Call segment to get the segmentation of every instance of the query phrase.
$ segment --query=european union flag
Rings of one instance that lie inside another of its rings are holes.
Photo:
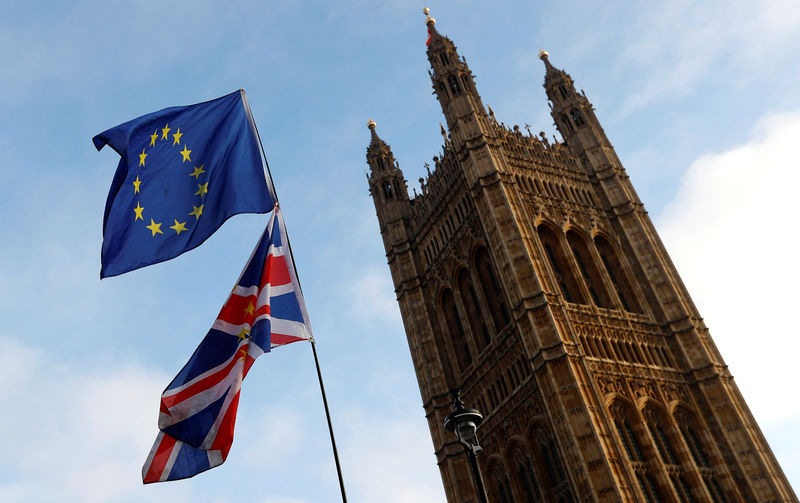
[[[113,276],[173,258],[200,245],[230,217],[240,213],[268,213],[275,205],[274,192],[267,179],[263,168],[253,121],[243,89],[217,99],[193,105],[167,108],[132,120],[108,130],[94,137],[93,142],[98,150],[107,144],[120,154],[121,158],[109,192],[104,213],[101,278]]]

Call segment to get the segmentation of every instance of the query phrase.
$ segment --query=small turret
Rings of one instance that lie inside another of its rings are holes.
[[[577,91],[570,75],[564,71],[554,67],[549,60],[548,51],[540,50],[539,57],[544,62],[546,70],[544,84],[547,96],[551,104],[551,113],[555,124],[570,149],[576,155],[582,158],[586,151],[598,146],[612,147],[594,113],[594,108],[585,95]]]
[[[368,177],[370,190],[382,229],[385,224],[408,217],[410,201],[404,176],[397,163],[389,146],[376,134],[376,123],[371,118],[367,124],[371,134],[371,140],[367,150],[366,157],[370,170]]]
[[[426,24],[428,28],[427,56],[431,66],[429,73],[435,93],[439,101],[445,116],[448,130],[454,132],[459,128],[461,120],[471,114],[484,118],[488,116],[475,86],[474,77],[463,57],[459,56],[457,48],[449,38],[440,34],[435,27],[436,20],[429,15],[429,9],[423,11],[426,15]],[[468,140],[476,134],[485,133],[481,129],[471,128],[471,131],[462,131],[464,138]],[[488,120],[484,121],[488,126]]]

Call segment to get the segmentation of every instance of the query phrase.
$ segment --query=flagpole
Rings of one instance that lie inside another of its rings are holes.
[[[343,503],[347,502],[346,494],[344,484],[338,452],[336,445],[334,433],[321,371],[314,338],[312,336],[310,340],[323,403],[326,417],[339,484]],[[247,117],[258,141],[266,169],[266,180],[277,205],[278,199],[271,173],[259,132],[248,103],[244,89],[240,89],[241,94]],[[294,259],[289,237],[287,232],[285,236],[294,271],[300,290],[302,291]]]

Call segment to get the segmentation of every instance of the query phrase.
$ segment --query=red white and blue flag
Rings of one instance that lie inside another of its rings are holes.
[[[282,215],[276,206],[271,220],[227,301],[207,334],[188,362],[162,394],[158,425],[160,431],[142,470],[143,482],[148,483],[186,478],[224,463],[231,447],[241,383],[256,358],[275,347],[297,341],[312,339],[310,324],[289,252]]]

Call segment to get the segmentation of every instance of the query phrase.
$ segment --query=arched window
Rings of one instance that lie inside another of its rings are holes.
[[[557,235],[548,227],[543,224],[536,228],[547,258],[554,272],[556,281],[566,301],[574,303],[586,303],[573,273],[570,265],[564,253]]]
[[[509,312],[505,301],[505,297],[486,249],[480,247],[475,256],[475,268],[477,272],[483,294],[487,302],[492,320],[495,326],[496,333],[498,332],[508,324],[510,320]]]
[[[517,448],[514,453],[514,461],[519,482],[522,489],[525,503],[540,503],[542,500],[542,492],[532,463],[529,457],[523,453],[521,449]]]
[[[462,93],[461,86],[459,83],[459,81],[455,75],[450,75],[448,78],[448,83],[452,92],[454,95]]]
[[[493,486],[497,501],[501,503],[514,503],[514,499],[509,480],[502,465],[498,462],[492,471]]]
[[[535,431],[533,443],[535,451],[533,457],[540,461],[544,474],[539,480],[543,501],[559,501],[572,502],[573,498],[559,451],[555,439],[542,426]]]
[[[673,443],[666,433],[661,415],[655,410],[648,408],[643,411],[647,427],[659,453],[661,460],[666,464],[676,465],[679,464],[673,448]]]
[[[579,110],[575,109],[573,109],[570,113],[570,117],[571,117],[576,127],[581,127],[585,125],[585,122]]]
[[[441,53],[440,55],[440,59],[443,65],[445,65],[445,66],[449,64],[449,59],[446,54],[447,53]]]
[[[448,289],[442,294],[441,301],[442,311],[444,315],[445,323],[449,332],[451,342],[459,367],[462,372],[472,363],[472,357],[460,317],[457,309],[452,291]]]
[[[568,117],[564,114],[562,114],[561,117],[561,121],[563,125],[564,125],[568,132],[572,132],[575,130],[574,129]]]
[[[466,269],[462,269],[458,275],[457,282],[459,291],[463,302],[465,306],[466,315],[469,320],[471,330],[476,341],[480,341],[480,345],[484,347],[490,343],[490,336],[480,304],[469,273]]]
[[[383,192],[386,200],[389,200],[393,198],[393,189],[391,183],[392,182],[386,181],[384,182],[383,183]]]
[[[583,238],[576,231],[567,231],[567,239],[572,251],[581,274],[591,295],[592,299],[597,306],[605,308],[611,307],[610,300],[597,265],[591,254],[587,245]]]
[[[642,313],[641,309],[632,288],[631,284],[613,247],[606,239],[598,235],[595,239],[595,244],[611,283],[614,287],[625,310],[632,312]]]

